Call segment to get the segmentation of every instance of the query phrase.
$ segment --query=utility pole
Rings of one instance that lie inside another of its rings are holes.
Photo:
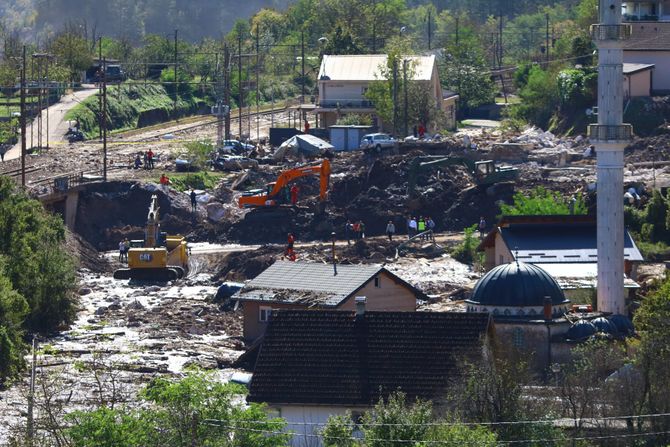
[[[550,27],[550,20],[549,15],[547,12],[545,16],[546,18],[546,26],[545,47],[545,54],[547,67],[548,67],[550,59],[550,35],[549,31]]]
[[[398,128],[397,123],[398,119],[397,102],[397,72],[398,68],[397,63],[397,58],[394,58],[393,63],[393,74],[392,72],[393,78],[392,92],[393,100],[393,127],[394,133],[397,137],[398,132],[397,129]]]
[[[20,92],[20,123],[22,139],[21,144],[21,183],[24,188],[26,184],[25,173],[25,163],[27,139],[26,117],[26,48],[24,44],[22,55],[21,83]]]
[[[238,28],[238,94],[239,98],[238,105],[239,131],[239,139],[242,140],[242,112],[244,100],[243,86],[242,81],[242,36],[240,31]]]
[[[107,119],[106,115],[107,107],[107,97],[106,74],[106,58],[103,58],[103,62],[102,65],[103,69],[102,74],[102,89],[103,93],[102,98],[102,103],[103,107],[101,112],[103,143],[103,181],[106,182],[107,180]]]
[[[431,20],[431,9],[428,9],[427,28],[428,36],[428,49],[430,52],[431,48],[431,40],[432,34],[431,25],[432,27]]]
[[[27,430],[28,446],[32,447],[34,439],[34,417],[33,413],[34,405],[35,383],[36,377],[36,337],[33,335],[32,346],[32,359],[30,379],[28,399],[27,420]]]
[[[458,15],[455,19],[455,40],[456,46],[458,49],[459,41],[459,18]]]
[[[230,128],[231,126],[230,117],[230,55],[229,50],[227,44],[224,44],[224,72],[225,76],[224,85],[224,102],[228,107],[228,112],[224,118],[225,135],[225,139],[230,139]]]
[[[259,122],[260,118],[259,109],[259,87],[260,57],[260,45],[259,30],[257,25],[256,32],[256,79],[256,121],[257,145],[260,140],[260,135]]]
[[[301,104],[304,104],[305,100],[305,52],[304,35],[304,31],[301,31]]]
[[[174,111],[175,119],[178,120],[177,113],[178,91],[178,33],[178,29],[175,29],[174,36],[174,96]]]
[[[502,13],[501,11],[499,18],[499,45],[498,49],[499,53],[498,60],[498,64],[499,68],[502,68],[504,51],[503,53],[503,18]]]
[[[372,54],[376,54],[376,24],[377,20],[376,9],[376,0],[373,0],[373,4],[372,17],[373,17],[372,24]]]
[[[99,102],[99,110],[103,110],[102,97],[102,84],[101,79],[98,79],[99,85],[99,90],[98,94]],[[98,63],[101,69],[102,67],[102,35],[98,42],[98,47],[99,56]],[[102,140],[102,118],[100,118],[99,123],[99,139]]]
[[[408,135],[408,93],[407,82],[408,84],[407,75],[407,60],[403,58],[403,79],[404,101],[404,133],[403,138]]]

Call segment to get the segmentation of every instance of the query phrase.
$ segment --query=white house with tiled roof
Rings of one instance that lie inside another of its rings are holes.
[[[318,115],[321,126],[325,128],[336,124],[338,118],[347,114],[371,114],[377,120],[376,125],[380,128],[389,127],[390,123],[382,123],[376,115],[374,105],[364,96],[372,81],[385,80],[385,76],[382,71],[388,62],[388,56],[383,54],[377,55],[324,55],[322,60],[318,78],[319,95],[315,111]],[[454,94],[444,97],[439,77],[435,55],[423,56],[405,56],[402,61],[407,61],[407,71],[414,81],[422,82],[426,85],[435,101],[436,106],[444,111],[448,122],[447,128],[455,126],[456,103],[458,96]],[[402,80],[403,72],[403,62],[398,65],[398,78]],[[410,123],[409,128],[413,127],[416,123]],[[403,117],[401,112],[398,117]]]

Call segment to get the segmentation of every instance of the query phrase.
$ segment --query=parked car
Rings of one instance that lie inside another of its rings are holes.
[[[219,152],[226,153],[231,153],[236,155],[240,155],[255,149],[255,146],[251,145],[252,144],[243,143],[237,140],[223,140],[223,147],[219,148]]]
[[[221,155],[210,162],[213,169],[224,171],[235,171],[245,169],[254,169],[258,168],[259,163],[255,160],[247,157],[231,155]]]
[[[180,154],[175,160],[175,170],[177,171],[184,172],[193,170],[195,167],[192,159],[186,154]]]
[[[391,136],[387,134],[381,133],[376,133],[372,134],[368,134],[363,137],[360,144],[360,149],[367,151],[372,151],[381,152],[382,149],[387,149],[396,147],[398,143],[396,139]]]

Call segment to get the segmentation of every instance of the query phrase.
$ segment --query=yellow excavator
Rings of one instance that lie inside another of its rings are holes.
[[[131,279],[163,281],[169,281],[179,279],[185,276],[188,265],[188,247],[185,237],[178,235],[169,235],[160,231],[158,197],[152,194],[148,215],[144,240],[132,240],[127,254],[128,268],[117,269],[114,273],[114,278],[122,280]]]

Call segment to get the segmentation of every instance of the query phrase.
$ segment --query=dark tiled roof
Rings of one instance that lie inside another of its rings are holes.
[[[420,298],[424,295],[401,279],[381,266],[372,264],[362,265],[338,265],[336,276],[332,264],[301,262],[277,261],[271,266],[251,281],[232,297],[241,301],[257,301],[302,304],[313,306],[335,307],[362,287],[376,275],[383,271],[415,292]]]
[[[597,226],[594,216],[570,215],[558,216],[503,216],[497,227],[487,235],[478,247],[479,252],[495,245],[496,234],[500,233],[507,247],[512,253],[515,259],[529,263],[580,263],[597,261]],[[624,255],[626,260],[633,261],[643,261],[643,257],[627,229],[624,235]]]
[[[596,225],[595,224],[519,224],[499,229],[507,247],[515,257],[515,259],[529,263],[554,263],[565,262],[572,263],[597,261]],[[624,256],[627,261],[642,261],[643,257],[636,246],[629,233],[625,230],[624,239]]]
[[[670,50],[670,22],[632,22],[627,24],[632,25],[632,34],[630,39],[624,41],[624,50],[649,50],[653,51]]]
[[[444,394],[449,380],[457,374],[458,363],[466,355],[481,355],[483,339],[489,326],[489,315],[474,313],[392,312],[366,312],[364,316],[357,319],[355,312],[335,311],[281,310],[275,312],[264,336],[250,386],[249,400],[257,402],[305,404],[365,405],[376,402],[381,395],[400,389],[412,397],[431,399]]]

